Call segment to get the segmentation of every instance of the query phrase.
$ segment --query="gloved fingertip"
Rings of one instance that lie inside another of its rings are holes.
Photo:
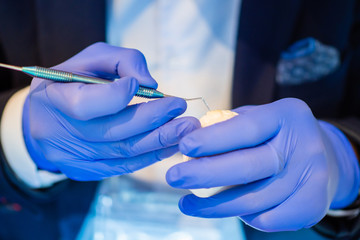
[[[128,92],[131,96],[135,95],[138,90],[139,86],[139,83],[137,79],[132,77],[122,77],[124,78],[115,79],[114,84],[120,85],[118,86],[123,87],[122,85],[123,85],[125,81],[128,83]]]
[[[191,124],[191,125],[193,129],[193,130],[201,128],[201,124],[199,120],[197,118],[193,117],[186,117]]]
[[[182,139],[179,144],[179,148],[180,152],[187,156],[192,157],[198,157],[197,154],[199,146],[199,144],[194,138],[191,134],[189,134]]]
[[[198,188],[199,182],[201,182],[201,178],[200,180],[197,173],[199,169],[197,168],[189,162],[184,162],[176,165],[172,167],[167,171],[166,175],[166,179],[169,185],[175,188],[186,189]]]
[[[149,76],[145,76],[143,79],[139,80],[143,86],[151,88],[156,89],[158,88],[158,84],[155,79],[150,76],[150,73]]]
[[[135,95],[137,92],[139,88],[139,84],[137,80],[138,79],[132,78],[131,77],[130,83],[130,87],[129,87],[131,95]]]
[[[171,97],[163,99],[168,102],[168,106],[173,109],[169,111],[169,115],[173,117],[179,116],[180,115],[186,111],[187,105],[185,100],[180,98],[172,97]]]
[[[196,216],[196,212],[197,206],[198,205],[196,201],[196,196],[192,194],[184,196],[180,199],[178,204],[180,211],[186,215],[192,216]]]
[[[135,76],[141,86],[151,88],[156,89],[158,88],[158,84],[154,78],[152,78],[152,77],[148,72],[148,74],[141,76]]]
[[[195,130],[201,127],[199,120],[195,118],[191,117],[186,117],[182,118],[183,122],[181,124],[180,123],[176,129],[176,136],[178,136],[178,138],[181,138]]]
[[[155,79],[151,77],[151,86],[156,89],[158,88],[158,84]]]
[[[166,180],[169,185],[175,188],[181,188],[182,185],[184,181],[182,179],[181,171],[179,167],[176,165],[175,165],[168,170],[166,174]]]

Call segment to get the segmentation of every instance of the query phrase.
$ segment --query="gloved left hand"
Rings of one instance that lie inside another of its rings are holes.
[[[234,186],[229,189],[208,198],[200,198],[194,195],[184,196],[178,204],[182,212],[189,215],[208,218],[238,216],[247,224],[262,231],[285,231],[311,227],[322,219],[329,208],[342,208],[352,203],[358,194],[359,186],[359,165],[351,145],[344,135],[335,127],[328,123],[316,120],[308,106],[300,100],[294,99],[283,99],[273,103],[257,106],[248,106],[234,109],[239,115],[229,120],[202,129],[198,129],[184,137],[179,144],[182,153],[191,157],[198,158],[174,166],[167,172],[167,181],[173,187],[189,189],[204,188],[223,186]]]
[[[198,126],[198,121],[193,118],[184,118],[172,119],[183,113],[186,108],[186,102],[179,98],[166,98],[134,105],[127,105],[137,91],[139,84],[149,87],[156,88],[157,84],[148,71],[144,56],[137,50],[115,47],[101,42],[90,46],[75,56],[55,68],[57,69],[87,75],[105,78],[120,78],[108,84],[61,83],[33,78],[29,95],[24,106],[23,119],[23,125],[25,142],[31,156],[38,168],[50,171],[60,171],[72,179],[85,181],[98,180],[109,177],[133,172],[172,155],[178,151],[178,142],[180,138]]]

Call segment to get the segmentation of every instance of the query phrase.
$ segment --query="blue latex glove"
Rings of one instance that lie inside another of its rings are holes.
[[[102,43],[97,43],[87,48],[72,58],[53,68],[87,75],[111,79],[122,77],[112,83],[105,84],[60,83],[39,79],[33,79],[29,96],[25,104],[23,118],[23,126],[26,145],[32,158],[39,168],[51,171],[59,171],[76,180],[97,180],[108,177],[133,172],[174,154],[178,149],[178,142],[182,136],[200,125],[195,118],[181,118],[169,121],[186,111],[186,102],[178,98],[167,98],[135,105],[127,106],[137,91],[139,84],[149,87],[156,88],[157,84],[148,71],[144,56],[136,50],[115,47]]]
[[[233,110],[240,114],[229,120],[201,129],[196,130],[183,138],[179,145],[180,151],[189,156],[198,158],[174,166],[167,172],[167,182],[174,187],[191,189],[238,185],[208,198],[200,198],[193,195],[184,196],[178,204],[182,212],[189,215],[209,218],[239,216],[246,223],[262,231],[276,231],[295,230],[312,226],[322,219],[330,207],[335,209],[347,206],[356,198],[359,188],[359,166],[351,145],[344,135],[331,124],[316,120],[308,106],[303,102],[297,99],[284,99],[265,105],[244,107]]]

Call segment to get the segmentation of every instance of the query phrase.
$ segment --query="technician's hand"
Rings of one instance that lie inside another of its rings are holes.
[[[107,79],[122,77],[113,83],[105,84],[59,83],[38,79],[33,79],[29,96],[25,104],[23,120],[24,135],[26,144],[31,156],[39,168],[51,171],[59,171],[76,180],[97,180],[108,177],[133,172],[174,154],[178,149],[177,145],[180,138],[199,126],[198,121],[192,118],[183,118],[171,120],[186,111],[186,104],[184,100],[177,98],[168,98],[135,105],[127,106],[137,91],[139,84],[149,87],[156,88],[157,84],[148,71],[145,59],[141,53],[136,50],[115,47],[102,43],[97,43],[87,48],[72,58],[53,68]]]
[[[241,107],[235,110],[239,115],[227,121],[205,128],[196,130],[183,138],[179,145],[180,151],[189,156],[197,158],[177,165],[170,169],[167,174],[167,181],[173,187],[191,189],[238,185],[209,198],[200,198],[193,195],[189,195],[182,198],[179,203],[181,211],[189,215],[209,218],[220,217],[240,216],[243,221],[252,226],[263,231],[274,231],[295,230],[312,226],[321,220],[329,208],[342,208],[352,203],[358,194],[359,184],[359,168],[356,157],[349,142],[341,132],[332,125],[316,120],[309,108],[304,102],[296,99],[285,99],[266,105]]]

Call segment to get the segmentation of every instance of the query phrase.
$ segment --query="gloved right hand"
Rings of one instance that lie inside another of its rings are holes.
[[[178,141],[186,134],[200,126],[195,118],[186,118],[172,119],[183,113],[186,108],[186,102],[179,98],[166,98],[139,104],[127,106],[130,101],[137,91],[139,84],[149,87],[156,88],[157,84],[148,71],[144,56],[136,50],[115,47],[102,43],[97,43],[87,48],[72,58],[53,68],[76,73],[103,78],[121,78],[111,83],[106,84],[60,83],[35,78],[32,82],[30,93],[25,103],[23,115],[23,126],[25,143],[32,158],[39,168],[50,171],[63,173],[72,179],[81,181],[98,180],[108,177],[133,172],[174,154],[178,149]]]
[[[223,186],[230,188],[208,198],[201,198],[194,195],[189,195],[182,198],[179,203],[180,210],[187,215],[209,218],[218,218],[238,216],[247,224],[259,230],[268,232],[281,231],[293,231],[313,226],[321,220],[329,209],[341,209],[350,205],[358,196],[360,181],[359,163],[351,144],[344,134],[332,124],[316,120],[307,104],[298,99],[290,98],[285,98],[272,103],[256,106],[244,106],[234,110],[238,115],[229,120],[194,131],[183,138],[179,145],[182,153],[195,159],[173,166],[167,173],[167,181],[171,186],[186,189],[209,188]]]

